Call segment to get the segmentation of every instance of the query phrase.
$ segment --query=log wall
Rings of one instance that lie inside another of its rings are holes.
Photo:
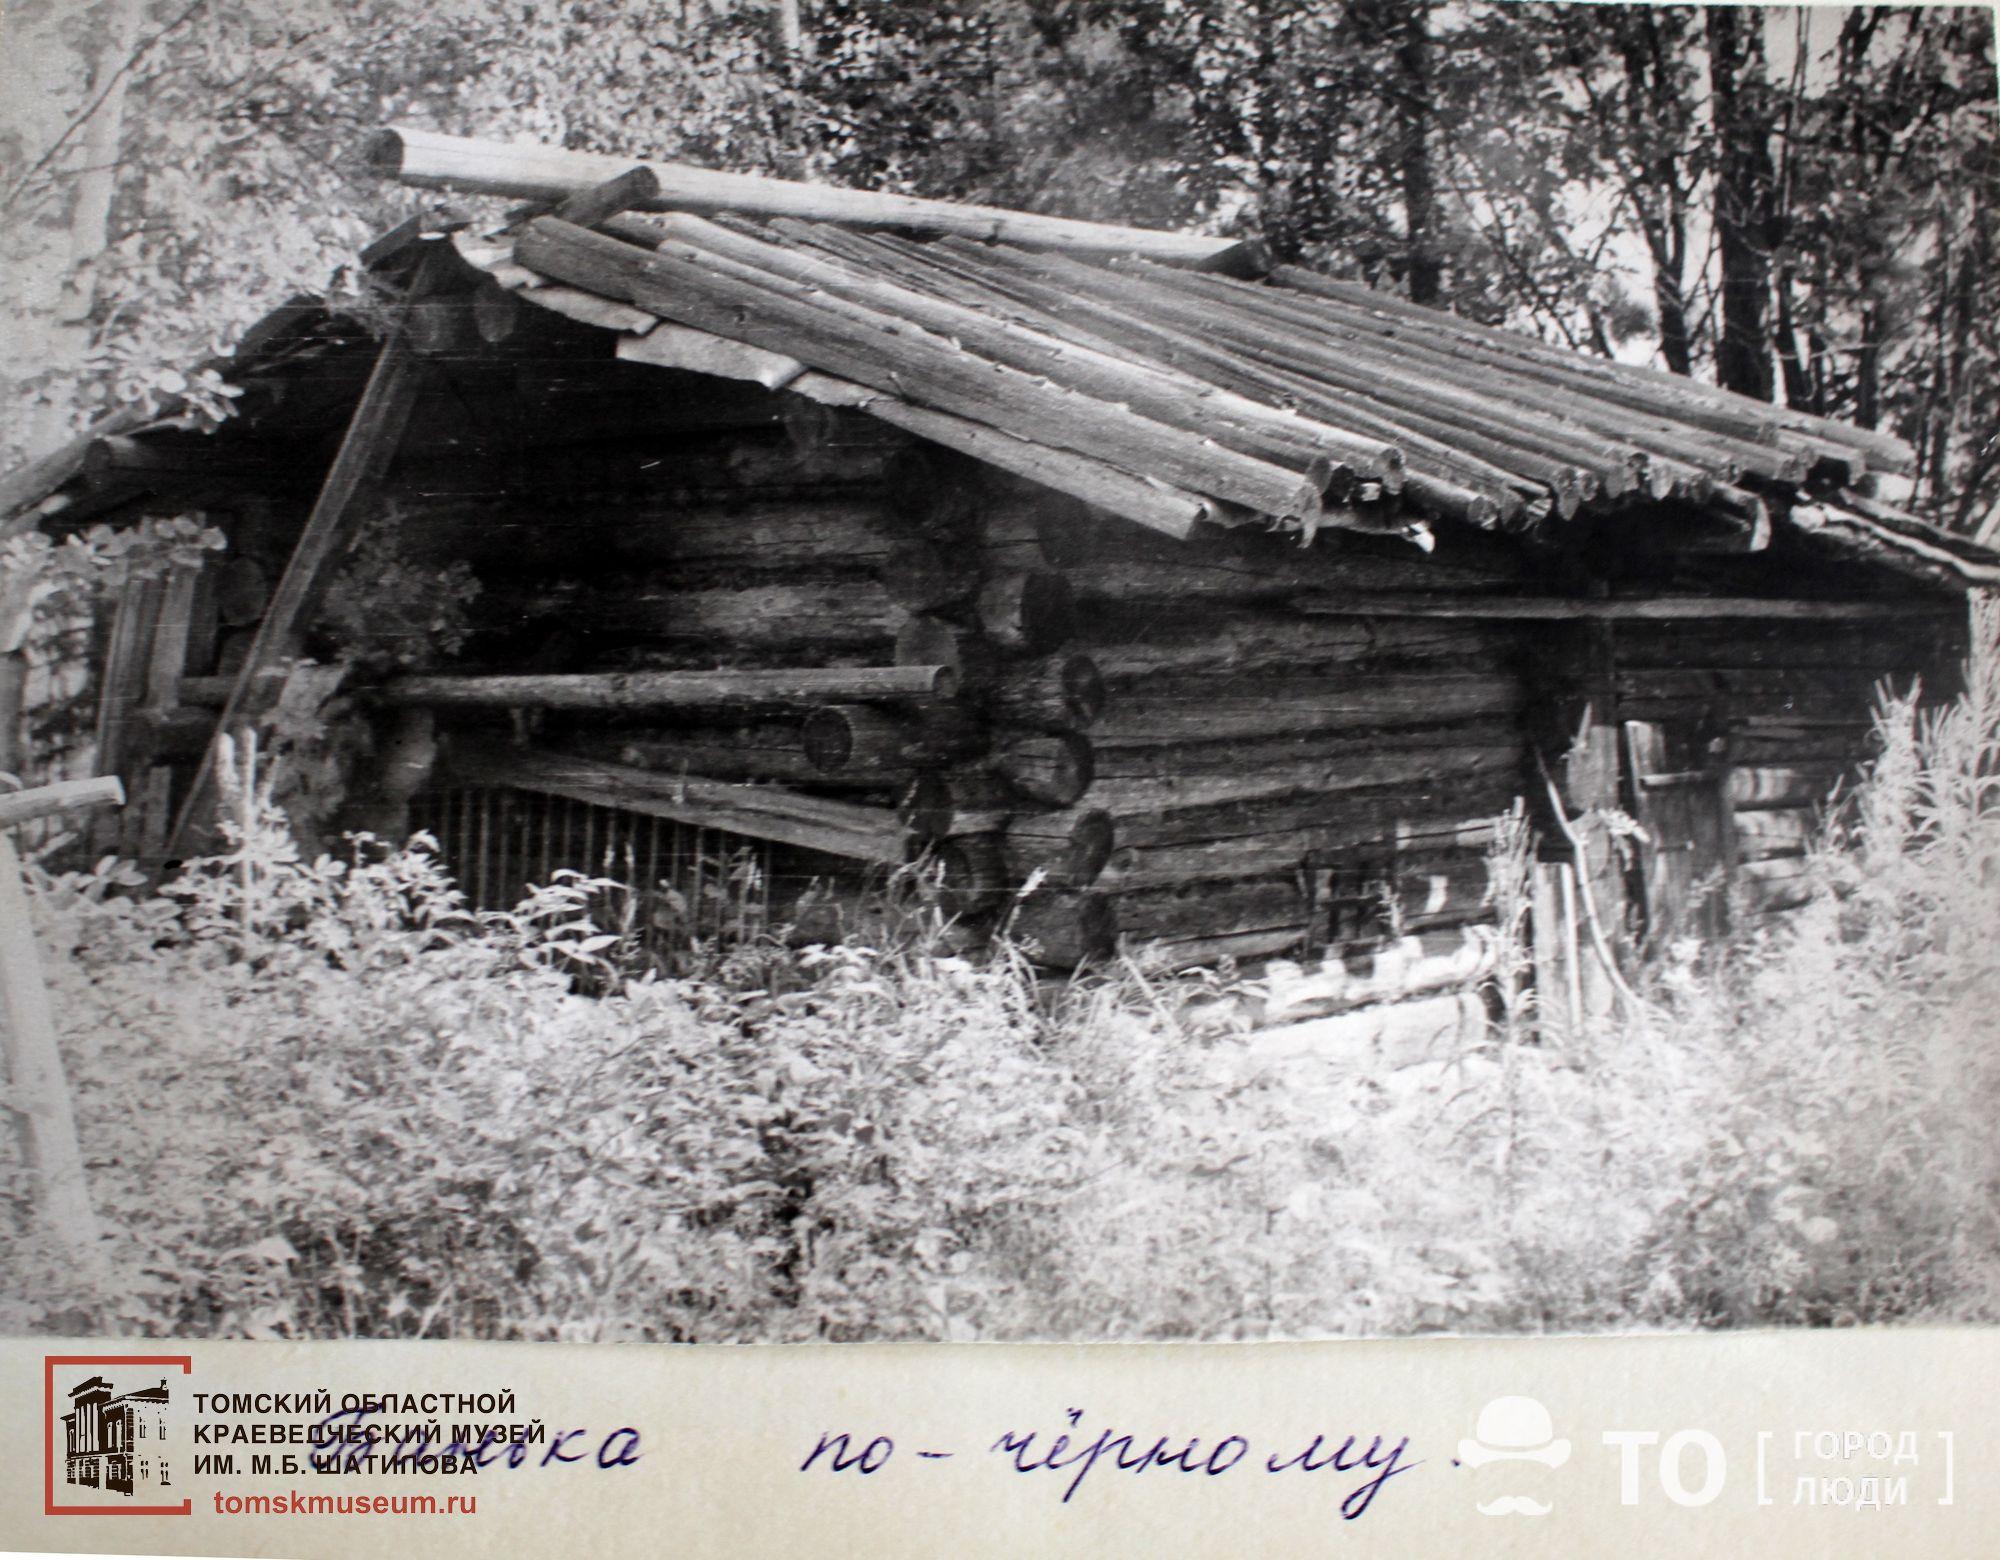
[[[1574,781],[1572,700],[1590,704],[1603,785],[1569,797],[1575,812],[1618,804],[1620,734],[1646,728],[1652,756],[1698,751],[1733,819],[1726,846],[1743,908],[1757,915],[1791,904],[1817,803],[1868,754],[1868,711],[1877,677],[1935,671],[1957,652],[1941,620],[1685,619],[1550,623],[1548,603],[1606,589],[1571,557],[1465,526],[1439,526],[1430,552],[1392,535],[1285,535],[1205,524],[1185,539],[1162,537],[859,416],[737,386],[709,400],[695,377],[647,368],[609,412],[601,370],[571,366],[563,383],[474,387],[497,405],[508,444],[474,452],[436,440],[402,460],[384,497],[414,562],[468,562],[480,581],[471,637],[457,661],[379,690],[385,712],[433,711],[441,777],[497,781],[583,805],[633,807],[684,828],[759,829],[774,914],[783,919],[813,879],[914,868],[938,903],[976,936],[1003,926],[1063,967],[1126,947],[1184,966],[1223,959],[1316,961],[1410,948],[1445,961],[1492,918],[1485,863],[1500,815]],[[1664,911],[1658,884],[1622,884],[1608,843],[1591,871],[1613,933],[1638,939]],[[1782,582],[1736,571],[1722,595],[1782,594]],[[1643,785],[1628,771],[1621,804],[1644,814]],[[223,598],[249,594],[241,568]]]
[[[1951,698],[1958,692],[1957,670],[1965,649],[1962,625],[1947,617],[1872,624],[1805,622],[1764,625],[1750,623],[1620,624],[1615,637],[1619,711],[1628,719],[1697,734],[1719,755],[1730,833],[1731,896],[1737,913],[1757,919],[1802,903],[1806,850],[1824,816],[1829,795],[1852,786],[1877,748],[1872,719],[1879,689],[1906,694],[1915,682],[1927,701]]]
[[[1208,529],[1185,542],[1158,538],[1057,495],[855,421],[760,416],[582,456],[572,449],[485,491],[461,469],[413,468],[392,497],[419,562],[469,561],[482,583],[463,664],[407,683],[394,697],[437,705],[446,749],[503,739],[604,767],[597,795],[616,792],[625,771],[781,788],[893,813],[952,913],[1035,940],[1054,965],[1108,953],[1118,937],[1182,963],[1301,954],[1461,929],[1483,920],[1485,824],[1519,793],[1525,762],[1521,625],[1371,615],[1367,592],[1507,590],[1520,572],[1507,550],[1472,537],[1463,555],[1431,559],[1404,543],[1325,537],[1310,551],[1276,536]],[[761,706],[644,708],[645,676],[683,671],[897,667],[941,667],[951,696],[903,701],[798,697]],[[536,707],[512,723],[474,673],[510,675]],[[1292,613],[1292,597],[1340,591],[1362,597],[1346,615]]]

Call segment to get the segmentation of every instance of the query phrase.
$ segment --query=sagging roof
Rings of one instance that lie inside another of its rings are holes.
[[[502,146],[407,129],[371,138],[370,163],[403,183],[534,201],[498,231],[454,234],[460,256],[506,290],[615,334],[620,358],[755,382],[870,415],[1168,534],[1259,520],[1311,533],[1325,526],[1425,538],[1433,521],[1543,533],[1574,519],[1669,503],[1762,545],[1775,524],[1813,533],[1836,549],[1942,584],[2000,584],[2000,555],[1871,497],[1878,475],[1908,472],[1914,455],[1902,441],[1667,374],[1572,351],[1294,267],[1266,268],[1254,244],[803,184],[532,146]],[[74,445],[0,480],[0,509],[17,514],[75,478],[93,441],[148,430],[117,414]],[[225,369],[235,378],[283,371],[268,320]],[[301,333],[301,300],[276,315],[279,348]]]
[[[1877,474],[1907,474],[1914,456],[1904,441],[1658,372],[1572,351],[1294,267],[1262,268],[1253,245],[693,170],[539,147],[500,147],[417,131],[382,131],[370,149],[376,168],[413,185],[579,202],[616,186],[618,209],[525,210],[507,231],[457,239],[462,256],[503,285],[551,309],[618,331],[621,357],[746,379],[866,412],[1175,536],[1204,520],[1415,533],[1430,519],[1525,530],[1644,501],[1681,500],[1758,541],[1778,521],[1922,571],[1991,584],[1999,557],[1868,497]]]

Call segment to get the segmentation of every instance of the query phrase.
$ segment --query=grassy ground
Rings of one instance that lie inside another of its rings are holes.
[[[137,893],[117,865],[40,879],[37,904],[112,1274],[87,1286],[31,1233],[24,1172],[0,1157],[0,1328],[276,1337],[417,1335],[576,1339],[1169,1338],[2000,1319],[2000,958],[2000,826],[1989,805],[2000,767],[2000,655],[1989,613],[1965,698],[1940,718],[1884,708],[1884,758],[1813,857],[1814,900],[1782,925],[1725,949],[1683,945],[1601,1032],[1528,1041],[1518,1021],[1388,1074],[1329,1062],[1253,1066],[1240,1037],[1182,1022],[1186,984],[1163,985],[1130,965],[1078,982],[1052,1003],[1017,956],[975,963],[931,950],[919,927],[887,946],[745,946],[683,979],[620,974],[620,940],[588,920],[602,885],[555,883],[510,915],[473,917],[423,849],[303,861],[272,809],[161,893]]]

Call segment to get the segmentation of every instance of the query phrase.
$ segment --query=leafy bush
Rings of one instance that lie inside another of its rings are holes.
[[[35,1240],[21,1167],[0,1159],[0,1328],[262,1336],[423,1335],[579,1339],[1168,1338],[2000,1318],[2000,1055],[1989,1014],[1999,1013],[2000,617],[1983,608],[1966,696],[1942,714],[1886,699],[1881,760],[1816,847],[1806,908],[1729,948],[1678,947],[1615,1021],[1592,1035],[1536,1037],[1519,947],[1503,948],[1491,1027],[1398,1068],[1336,1054],[1263,1061],[1244,1035],[1193,1016],[1228,980],[1158,982],[1135,963],[1050,993],[1010,950],[975,964],[916,934],[792,951],[754,940],[674,978],[631,971],[616,885],[564,874],[508,914],[472,914],[423,839],[400,851],[359,839],[345,858],[303,858],[259,778],[227,767],[226,850],[149,894],[126,866],[37,876],[36,901],[112,1276],[88,1285]],[[1497,918],[1518,937],[1524,845],[1516,823],[1494,858]]]

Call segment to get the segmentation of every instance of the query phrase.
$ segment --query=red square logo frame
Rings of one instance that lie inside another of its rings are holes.
[[[58,1368],[72,1366],[107,1367],[161,1366],[178,1369],[184,1375],[192,1373],[191,1356],[137,1355],[56,1355],[44,1357],[44,1514],[49,1516],[160,1515],[190,1515],[191,1497],[175,1505],[150,1505],[56,1504],[56,1377]]]

